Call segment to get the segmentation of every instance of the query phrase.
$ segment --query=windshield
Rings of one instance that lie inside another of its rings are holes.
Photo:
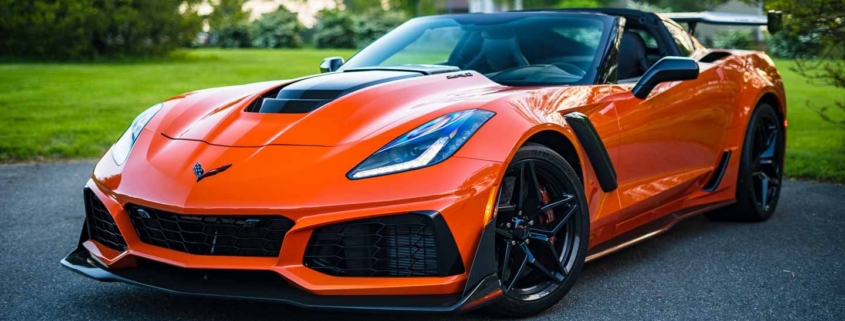
[[[407,22],[361,51],[344,64],[340,71],[356,68],[391,67],[414,65],[434,65],[453,66],[465,70],[474,70],[484,74],[493,81],[509,85],[543,85],[592,83],[609,28],[607,21],[599,15],[586,14],[536,13],[480,15],[461,15],[418,18]]]

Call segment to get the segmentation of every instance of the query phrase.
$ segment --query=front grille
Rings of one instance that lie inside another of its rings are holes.
[[[350,222],[323,227],[315,230],[310,239],[304,260],[304,265],[326,274],[338,276],[435,276],[452,273],[457,250],[448,230],[435,232],[434,218],[426,215],[406,214]],[[438,240],[444,232],[442,244],[453,247],[445,256],[438,256]],[[463,272],[461,263],[459,273]],[[449,262],[443,262],[448,257]]]
[[[278,257],[285,234],[295,224],[292,220],[279,216],[230,216],[208,215],[183,215],[135,205],[127,205],[127,210],[140,240],[145,243],[182,252],[199,255]]]
[[[109,248],[119,251],[125,251],[127,247],[125,241],[112,216],[105,206],[92,191],[86,189],[84,195],[86,206],[86,219],[90,238]]]

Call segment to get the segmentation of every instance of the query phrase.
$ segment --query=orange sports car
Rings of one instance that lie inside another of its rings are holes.
[[[706,49],[691,35],[696,23],[774,25],[777,19],[704,13],[667,16],[631,10],[597,9],[430,16],[408,21],[347,60],[331,57],[321,63],[322,74],[293,79],[202,90],[173,97],[142,112],[99,162],[84,189],[86,217],[77,248],[61,262],[66,268],[100,281],[119,281],[181,294],[272,301],[310,308],[447,312],[486,308],[503,315],[524,316],[537,314],[560,301],[572,287],[584,263],[664,231],[685,217],[701,213],[719,219],[762,221],[771,216],[778,202],[783,167],[786,118],[783,82],[771,60],[761,52]]]

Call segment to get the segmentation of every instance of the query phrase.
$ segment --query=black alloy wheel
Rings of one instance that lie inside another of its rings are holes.
[[[579,179],[572,168],[562,157],[546,147],[532,144],[521,148],[507,169],[499,191],[496,215],[496,253],[498,264],[498,273],[505,299],[494,307],[501,314],[512,316],[532,315],[544,310],[558,302],[570,288],[584,263],[589,232],[588,211]]]
[[[761,103],[755,110],[751,117],[746,131],[740,163],[737,184],[736,203],[706,214],[710,219],[737,221],[765,221],[774,213],[779,199],[782,185],[785,150],[785,132],[782,120],[773,107],[765,103]]]

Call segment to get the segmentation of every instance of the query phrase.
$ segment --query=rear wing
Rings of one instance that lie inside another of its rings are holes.
[[[694,34],[697,24],[700,23],[718,25],[751,26],[767,26],[769,33],[775,33],[782,28],[782,13],[779,11],[769,10],[766,15],[746,14],[715,12],[704,12],[666,13],[660,14],[679,23],[685,23],[688,25],[690,34]]]

